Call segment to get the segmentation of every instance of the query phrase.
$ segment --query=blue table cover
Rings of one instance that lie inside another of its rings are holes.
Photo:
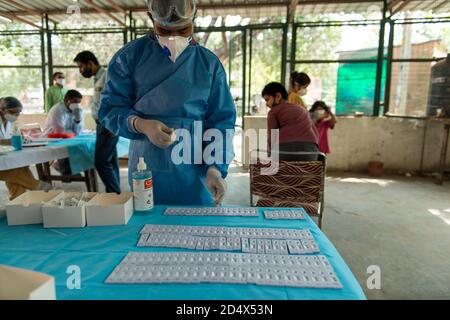
[[[96,135],[92,134],[83,134],[71,139],[66,139],[56,142],[50,144],[50,146],[62,146],[67,147],[68,151],[69,160],[71,168],[73,174],[78,174],[95,167],[95,151]],[[124,138],[120,137],[117,147],[119,157],[126,155],[128,155],[129,149],[129,140]]]
[[[106,299],[120,300],[139,299],[174,300],[194,299],[205,300],[293,300],[330,299],[335,300],[366,299],[362,289],[346,264],[332,244],[309,217],[304,221],[282,220],[266,220],[260,208],[260,217],[207,217],[163,216],[164,207],[156,207],[152,215],[142,216],[133,216],[127,226],[101,227],[91,227],[75,229],[45,229],[40,225],[8,227],[5,219],[0,221],[0,264],[33,270],[55,276],[57,299],[71,300]],[[215,226],[298,228],[309,228],[318,243],[322,254],[327,256],[344,288],[340,289],[312,289],[234,284],[141,284],[133,285],[121,284],[115,285],[103,283],[118,263],[131,251],[177,251],[177,249],[142,248],[136,247],[140,231],[146,223],[157,224],[206,225]],[[70,290],[66,285],[71,274],[67,273],[68,268],[75,265],[81,269],[81,289]]]

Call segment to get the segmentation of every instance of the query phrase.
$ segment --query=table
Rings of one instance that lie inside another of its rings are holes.
[[[259,217],[206,217],[166,216],[162,214],[165,207],[156,207],[153,215],[143,216],[133,216],[127,226],[101,227],[90,227],[79,229],[43,229],[41,225],[30,226],[8,227],[5,220],[0,221],[0,264],[29,269],[49,274],[55,277],[57,298],[67,300],[110,299],[114,300],[131,299],[166,300],[237,300],[244,299],[255,300],[366,299],[363,291],[347,265],[332,244],[309,217],[304,221],[281,220],[265,220],[261,208]],[[311,289],[248,285],[216,284],[185,284],[117,285],[103,283],[115,267],[130,251],[142,252],[172,250],[155,248],[136,248],[140,230],[146,223],[249,227],[310,228],[323,255],[327,256],[344,287],[343,289]],[[69,290],[66,284],[70,274],[65,272],[72,266],[79,266],[81,273],[81,290]]]
[[[49,182],[54,181],[61,181],[70,182],[77,181],[86,182],[88,192],[94,192],[98,191],[97,177],[95,171],[95,148],[96,136],[92,134],[85,134],[74,138],[53,142],[46,146],[33,148],[25,148],[20,151],[15,151],[6,155],[0,156],[0,170],[7,170],[36,165],[40,180]],[[68,158],[71,166],[72,176],[52,176],[50,170],[50,161],[58,160]],[[120,137],[117,149],[119,156],[128,155],[129,140]],[[84,177],[78,174],[84,172]]]

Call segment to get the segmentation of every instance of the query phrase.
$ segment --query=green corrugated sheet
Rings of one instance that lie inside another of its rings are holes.
[[[338,76],[336,102],[336,114],[341,115],[353,114],[356,112],[362,112],[366,115],[372,115],[374,102],[377,64],[375,63],[341,63],[338,68]],[[340,53],[340,59],[377,59],[377,54],[376,49],[363,50]],[[383,66],[382,87],[381,97],[384,97],[384,89],[386,69],[386,62]]]

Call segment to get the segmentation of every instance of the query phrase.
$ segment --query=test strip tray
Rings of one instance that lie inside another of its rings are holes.
[[[114,270],[107,279],[105,283],[124,284],[201,283],[250,284],[307,288],[329,288],[340,289],[342,285],[326,257],[321,255],[313,256],[294,256],[284,255],[280,256],[268,255],[221,253],[158,253],[130,252]]]
[[[221,207],[203,207],[199,208],[177,207],[169,207],[164,211],[164,215],[173,216],[240,216],[257,217],[259,214],[257,208]]]

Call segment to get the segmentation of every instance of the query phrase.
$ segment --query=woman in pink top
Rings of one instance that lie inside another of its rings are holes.
[[[262,92],[262,94],[270,111],[268,114],[268,144],[269,152],[271,152],[274,144],[278,145],[280,153],[279,160],[288,161],[310,161],[317,160],[317,155],[296,155],[283,152],[318,152],[318,132],[307,110],[296,105],[287,102],[288,94],[284,86],[281,83],[273,82],[267,85]],[[278,135],[279,141],[271,141],[271,134],[274,130],[278,130]]]
[[[328,139],[328,133],[329,129],[334,129],[337,122],[335,115],[331,111],[329,107],[322,101],[316,101],[313,105],[310,111],[311,116],[314,121],[318,131],[318,139],[319,149],[321,153],[330,154],[331,152]]]

